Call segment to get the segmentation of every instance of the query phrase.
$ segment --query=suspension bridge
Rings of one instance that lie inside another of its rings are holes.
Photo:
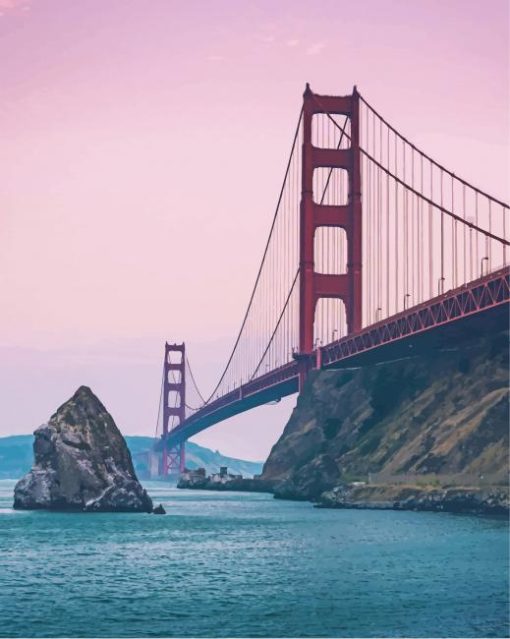
[[[339,368],[389,360],[454,343],[460,336],[474,335],[507,325],[510,294],[510,270],[507,263],[509,206],[456,175],[426,154],[400,133],[355,88],[350,96],[316,95],[307,84],[266,245],[239,331],[214,390],[206,396],[200,392],[183,344],[166,344],[158,419],[159,473],[165,475],[184,470],[186,439],[236,414],[300,391],[311,369]]]

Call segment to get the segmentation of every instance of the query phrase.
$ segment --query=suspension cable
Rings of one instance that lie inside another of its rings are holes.
[[[440,204],[432,201],[423,194],[416,190],[381,164],[368,152],[364,149],[360,147],[360,153],[370,160],[379,168],[401,185],[443,213],[488,237],[505,245],[510,246],[510,242],[480,227],[476,224],[467,220],[449,210]],[[473,187],[466,181],[466,185],[484,196],[508,209],[509,206]],[[334,119],[328,111],[323,111],[326,115],[333,123],[337,128],[341,130],[339,125]],[[442,167],[424,154],[425,157],[442,170],[451,175],[456,176]],[[351,138],[346,132],[345,135],[350,142]],[[403,136],[399,136],[403,141],[408,142]],[[323,108],[319,101],[320,100],[316,100],[319,105]],[[420,153],[420,149],[413,148]]]
[[[400,133],[386,120],[366,101],[362,95],[358,93],[360,100],[364,103],[366,107],[372,111],[374,115],[380,119],[395,135],[401,139],[413,149],[437,167],[452,177],[481,195],[508,209],[509,205],[492,196],[463,179],[439,163],[417,147],[404,136]]]
[[[278,328],[284,315],[286,309],[288,305],[293,291],[299,275],[300,269],[298,268],[295,275],[293,282],[282,311],[274,329],[270,339],[262,356],[253,374],[249,380],[252,381],[259,369],[267,353],[276,334]]]
[[[484,229],[454,213],[443,206],[431,200],[423,194],[420,193],[407,184],[400,178],[393,174],[376,160],[368,153],[360,148],[360,152],[376,165],[380,169],[389,175],[390,177],[410,191],[443,213],[473,229],[492,239],[508,246],[510,246],[510,242]]]
[[[441,212],[477,231],[494,240],[510,246],[510,242],[472,223],[426,197],[424,194],[417,191],[403,180],[395,175],[388,169],[377,161],[369,152],[360,147],[360,153],[370,160],[383,171],[404,187],[436,208]],[[369,109],[379,118],[404,142],[410,146],[442,171],[453,177],[488,199],[501,205],[504,209],[510,209],[509,205],[487,194],[461,179],[451,172],[446,169],[416,147],[384,120],[360,95],[360,97]],[[314,95],[315,100],[329,119],[340,130],[340,125],[322,105],[319,99]],[[347,140],[351,141],[351,137],[346,133]]]
[[[164,380],[164,367],[163,365],[162,371],[161,384],[159,401],[158,406],[158,410],[156,422],[155,433],[155,439],[157,439],[158,426],[159,424],[161,412],[163,396]]]
[[[188,368],[189,373],[195,389],[196,391],[203,403],[207,403],[203,396],[199,389],[194,376],[189,361],[188,357],[186,355],[186,364]]]
[[[243,332],[255,295],[260,279],[272,236],[279,210],[293,155],[300,128],[303,111],[303,107],[300,112],[287,165],[282,185],[271,225],[268,239],[266,243],[262,259],[260,265],[244,317],[232,350],[224,369],[216,386],[213,390],[205,403],[209,403],[214,396],[224,379],[235,353]]]

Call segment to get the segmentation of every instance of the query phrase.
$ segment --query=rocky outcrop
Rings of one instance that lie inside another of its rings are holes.
[[[162,504],[157,505],[159,506],[154,507],[152,513],[158,515],[162,515],[166,514],[166,510],[164,508]]]
[[[359,508],[432,511],[457,512],[479,514],[508,514],[510,504],[508,490],[503,487],[481,488],[457,487],[444,488],[390,485],[386,486],[349,484],[337,487],[333,490],[324,492],[319,498],[317,507],[340,508]]]
[[[275,497],[318,501],[323,493],[338,487],[340,495],[345,485],[361,481],[371,484],[401,486],[404,477],[408,485],[420,486],[420,478],[428,478],[439,490],[450,486],[473,489],[474,500],[490,498],[491,493],[508,494],[509,437],[508,334],[504,332],[458,344],[455,349],[437,350],[408,359],[351,370],[312,372],[298,400],[297,405],[279,440],[273,448],[263,469],[262,478],[274,484]],[[449,501],[455,493],[426,493],[418,488],[413,497],[416,506]],[[355,494],[356,500],[369,498],[366,490]],[[405,503],[395,493],[387,503]],[[321,499],[331,504],[336,498]]]
[[[39,509],[101,511],[152,512],[152,501],[137,479],[129,451],[123,437],[109,413],[88,387],[81,386],[71,399],[61,406],[48,422],[35,431],[34,450],[35,463],[30,471],[16,484],[14,492],[14,509]]]

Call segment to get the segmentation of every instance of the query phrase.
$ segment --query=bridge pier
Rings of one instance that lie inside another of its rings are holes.
[[[307,378],[310,371],[314,366],[313,356],[305,353],[293,353],[293,359],[297,362],[298,368],[299,383],[298,384],[298,392],[301,393]]]

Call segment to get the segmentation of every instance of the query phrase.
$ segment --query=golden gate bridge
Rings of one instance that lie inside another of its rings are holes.
[[[307,84],[269,234],[241,326],[217,383],[209,396],[200,392],[183,344],[166,344],[157,428],[162,476],[185,469],[185,440],[224,419],[300,391],[311,370],[355,366],[407,356],[505,325],[508,321],[510,271],[507,265],[509,206],[462,179],[420,150],[379,114],[355,88],[350,96],[315,95]]]

